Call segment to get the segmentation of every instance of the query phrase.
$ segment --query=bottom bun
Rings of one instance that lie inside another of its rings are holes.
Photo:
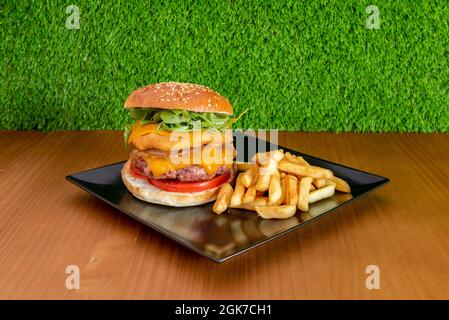
[[[130,170],[130,160],[128,160],[123,167],[121,171],[122,180],[129,191],[137,198],[146,202],[176,207],[195,206],[207,203],[215,200],[221,186],[199,192],[185,193],[164,191],[154,186],[144,179],[135,177]],[[228,182],[232,181],[234,177],[234,171],[231,169],[231,175]]]

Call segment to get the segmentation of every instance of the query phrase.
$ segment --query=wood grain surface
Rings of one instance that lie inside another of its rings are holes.
[[[38,133],[34,132],[3,132],[0,137],[0,298],[90,299],[94,298],[219,299],[292,299],[314,298],[337,299],[449,298],[449,136],[442,134],[419,135],[415,134],[341,134],[319,133],[280,133],[279,144],[329,160],[388,177],[392,180],[389,185],[318,221],[222,264],[216,264],[188,250],[154,231],[142,226],[63,179],[68,174],[127,159],[129,150],[124,149],[121,132],[115,131]],[[380,270],[380,290],[368,290],[365,285],[367,265],[377,265]],[[77,265],[80,269],[80,290],[66,290],[67,265]]]

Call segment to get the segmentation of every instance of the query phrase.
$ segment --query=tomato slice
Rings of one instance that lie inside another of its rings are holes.
[[[183,193],[198,192],[214,188],[223,184],[228,181],[230,177],[230,172],[225,173],[225,174],[215,177],[210,180],[193,182],[184,182],[176,180],[158,179],[148,179],[149,182],[156,187],[162,190],[173,192],[179,192]]]

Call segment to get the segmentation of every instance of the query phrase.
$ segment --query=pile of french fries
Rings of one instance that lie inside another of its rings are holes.
[[[332,171],[319,167],[310,165],[306,160],[299,156],[293,155],[280,149],[263,153],[257,153],[252,159],[252,163],[237,163],[239,173],[236,180],[234,188],[228,182],[221,187],[212,211],[220,215],[229,208],[235,208],[256,211],[259,216],[265,219],[287,219],[296,214],[297,210],[307,213],[310,204],[333,196],[335,191],[350,193],[350,187],[346,181],[334,176]]]

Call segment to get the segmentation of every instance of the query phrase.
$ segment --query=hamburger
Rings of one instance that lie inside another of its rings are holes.
[[[231,125],[239,119],[232,118],[233,108],[228,100],[208,87],[188,83],[166,82],[148,85],[133,91],[126,100],[124,104],[125,109],[129,109],[133,122],[125,128],[125,142],[135,147],[121,171],[122,180],[129,191],[137,198],[147,202],[177,207],[201,205],[215,200],[220,187],[227,182],[232,182],[236,173],[233,161],[235,155]]]

